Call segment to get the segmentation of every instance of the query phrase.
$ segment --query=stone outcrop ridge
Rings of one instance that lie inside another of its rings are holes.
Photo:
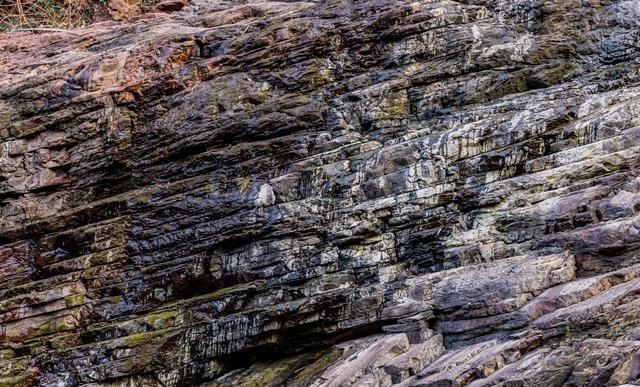
[[[148,14],[130,23],[104,23],[69,31],[25,31],[0,34],[0,383],[5,386],[506,386],[614,386],[640,383],[640,7],[637,1],[491,0],[433,1],[330,1],[314,2],[197,2],[171,14]]]

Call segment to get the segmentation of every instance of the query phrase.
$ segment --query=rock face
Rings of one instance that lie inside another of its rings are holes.
[[[316,2],[197,2],[171,14],[149,14],[131,23],[104,23],[77,30],[4,33],[0,40],[0,386],[335,386],[615,386],[640,382],[640,4],[631,0],[589,0],[333,1]]]

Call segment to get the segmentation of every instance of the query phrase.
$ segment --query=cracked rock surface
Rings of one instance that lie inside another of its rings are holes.
[[[131,23],[108,22],[70,31],[19,31],[0,34],[0,386],[273,387],[632,386],[640,382],[640,2],[629,0],[529,0],[253,2],[197,0],[177,12],[145,14]]]

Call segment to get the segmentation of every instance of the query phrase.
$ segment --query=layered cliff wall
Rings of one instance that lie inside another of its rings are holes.
[[[284,2],[201,1],[172,14],[150,14],[130,23],[104,23],[70,31],[25,31],[0,34],[0,386],[530,386],[613,386],[640,382],[640,4],[636,1],[594,0],[332,1]]]

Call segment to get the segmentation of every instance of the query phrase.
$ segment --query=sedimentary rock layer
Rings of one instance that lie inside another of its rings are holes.
[[[135,21],[104,23],[70,31],[19,31],[0,35],[0,385],[27,386],[532,386],[612,386],[640,382],[640,310],[640,7],[636,1],[485,0],[453,1],[330,1],[316,2],[199,1],[172,14],[148,14]]]

